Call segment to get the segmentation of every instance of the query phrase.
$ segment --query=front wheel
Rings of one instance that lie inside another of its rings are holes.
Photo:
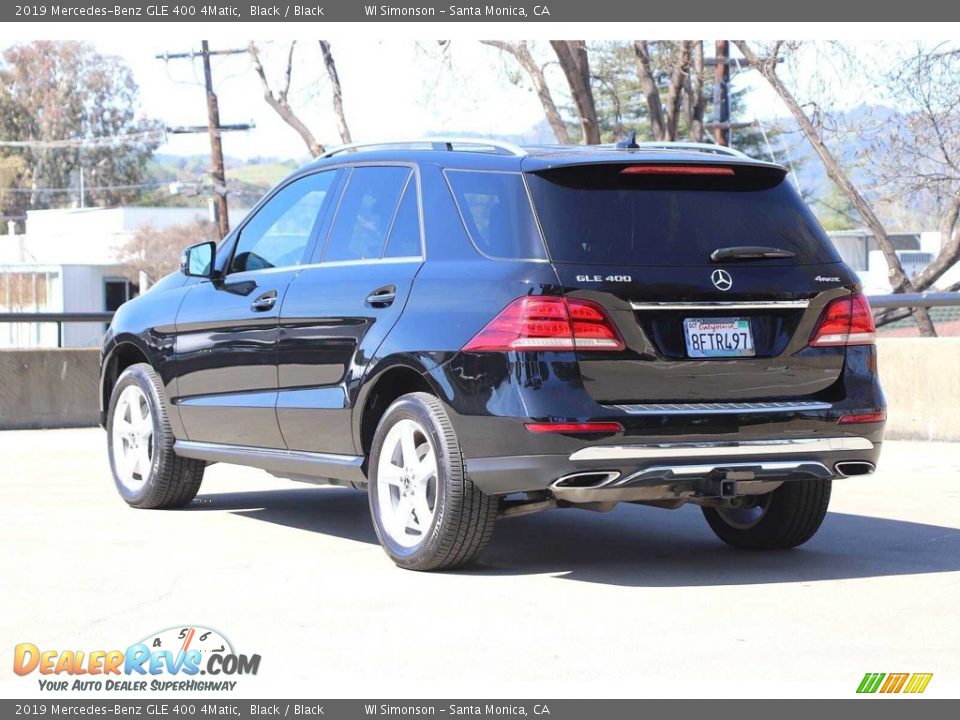
[[[112,391],[107,419],[108,447],[111,468],[117,489],[122,498],[132,507],[154,509],[180,507],[191,502],[200,488],[205,467],[205,462],[179,457],[173,451],[174,439],[162,397],[161,380],[150,365],[141,363],[128,367],[120,376]]]
[[[459,443],[444,406],[434,397],[425,393],[411,393],[400,398],[390,406],[381,420],[373,440],[369,466],[369,501],[374,527],[383,548],[399,567],[421,571],[449,569],[467,565],[479,556],[491,538],[498,509],[498,501],[477,489],[467,476]]]
[[[768,550],[792,548],[807,542],[817,531],[825,518],[831,494],[831,480],[808,480],[802,481],[784,482],[779,488],[765,495],[741,497],[721,507],[702,507],[703,514],[714,533],[727,544],[742,549]]]

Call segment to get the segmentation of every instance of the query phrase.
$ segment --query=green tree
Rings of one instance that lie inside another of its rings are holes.
[[[72,41],[41,41],[11,46],[0,55],[0,139],[8,144],[0,146],[0,162],[20,169],[11,188],[0,192],[3,215],[21,215],[25,210],[70,205],[79,199],[80,172],[82,167],[87,189],[84,204],[116,205],[136,199],[141,189],[134,187],[145,180],[148,162],[161,137],[157,123],[138,116],[139,89],[128,66],[118,57],[101,55],[88,43]],[[47,192],[49,188],[77,188],[77,192]]]

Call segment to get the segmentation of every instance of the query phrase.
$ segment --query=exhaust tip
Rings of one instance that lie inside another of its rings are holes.
[[[845,461],[836,463],[835,470],[841,477],[851,477],[870,474],[875,471],[875,464],[865,461]]]
[[[602,486],[611,483],[620,477],[621,473],[618,471],[583,471],[562,476],[552,483],[552,487],[557,488],[593,488]]]

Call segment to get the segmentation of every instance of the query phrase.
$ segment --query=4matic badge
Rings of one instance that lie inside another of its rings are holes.
[[[202,691],[233,690],[238,682],[223,676],[256,675],[262,657],[258,654],[237,654],[228,639],[215,630],[198,626],[180,626],[153,633],[123,650],[43,650],[33,643],[16,644],[14,655],[14,672],[23,677],[37,672],[43,677],[38,679],[40,689],[52,691],[84,690],[131,691],[161,690],[170,691]],[[71,682],[61,676],[81,676]],[[208,676],[202,680],[194,679],[198,676]],[[170,680],[169,676],[186,678]]]

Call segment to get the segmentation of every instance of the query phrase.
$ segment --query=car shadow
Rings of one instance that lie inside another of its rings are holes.
[[[761,552],[740,551],[728,547],[714,537],[697,507],[691,506],[673,511],[623,504],[607,514],[567,509],[499,521],[492,542],[477,565],[456,573],[469,576],[555,574],[562,579],[635,587],[682,587],[801,582],[960,571],[960,529],[835,512],[829,514],[817,535],[803,547],[791,551]],[[226,510],[247,518],[366,543],[376,544],[365,493],[337,488],[283,490],[211,494],[198,497],[189,511]]]

